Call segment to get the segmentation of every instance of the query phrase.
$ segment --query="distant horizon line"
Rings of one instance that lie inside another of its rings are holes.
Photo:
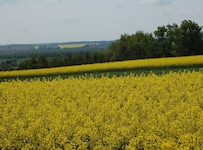
[[[108,42],[112,41],[116,41],[117,39],[113,40],[87,40],[75,41],[61,42],[46,42],[42,43],[44,42],[40,43],[35,42],[37,43],[21,43],[15,44],[17,43],[9,44],[0,44],[0,46],[4,46],[15,45],[45,45],[49,44],[47,45],[56,44],[64,44],[79,43],[85,43],[100,42],[106,42],[110,41]]]

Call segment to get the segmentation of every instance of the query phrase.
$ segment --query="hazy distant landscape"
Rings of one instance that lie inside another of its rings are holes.
[[[112,41],[80,41],[78,42],[55,43],[50,43],[30,44],[20,44],[4,45],[0,45],[0,70],[9,70],[18,69],[18,64],[24,60],[34,57],[38,57],[39,55],[43,55],[47,57],[47,59],[55,57],[62,57],[66,55],[71,53],[79,52],[84,51],[82,52],[89,51],[100,51],[108,49]]]
[[[1,54],[7,53],[24,52],[28,52],[36,50],[41,50],[41,52],[48,50],[53,50],[66,49],[77,48],[81,48],[81,50],[90,50],[94,48],[99,49],[104,49],[108,48],[108,46],[113,42],[111,41],[77,41],[75,42],[56,43],[49,43],[31,44],[14,44],[4,45],[0,45],[0,50]]]

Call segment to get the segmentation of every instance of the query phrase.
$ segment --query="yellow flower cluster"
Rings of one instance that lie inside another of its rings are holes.
[[[165,68],[173,66],[176,67],[186,66],[199,65],[203,66],[203,55],[199,55],[195,56],[177,57],[166,58],[142,59],[138,60],[120,61],[116,62],[104,63],[91,64],[74,66],[60,67],[55,68],[37,69],[26,70],[14,71],[6,71],[0,72],[0,77],[8,77],[35,76],[52,75],[56,75],[72,73],[84,72],[105,71],[128,69],[153,68],[157,67],[160,68]]]
[[[181,150],[190,149],[201,150],[203,147],[203,72],[189,72],[175,73],[171,72],[167,74],[157,75],[154,74],[137,76],[133,74],[121,77],[108,77],[96,78],[83,76],[78,78],[69,78],[65,79],[57,78],[53,80],[41,80],[35,79],[31,80],[0,82],[0,149],[79,149],[77,150],[92,149],[98,150],[105,149],[116,149],[137,150],[146,149]]]

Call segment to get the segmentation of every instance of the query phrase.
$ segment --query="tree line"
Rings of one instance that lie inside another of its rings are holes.
[[[89,64],[106,62],[110,61],[110,55],[108,55],[108,52],[103,50],[99,50],[97,51],[90,51],[72,52],[68,52],[64,53],[60,56],[48,58],[47,56],[46,58],[46,54],[42,54],[37,56],[36,55],[32,56],[32,58],[24,60],[18,65],[18,69],[28,69],[47,68],[64,66],[68,66],[85,64]]]
[[[145,33],[141,31],[136,32],[135,34],[129,35],[125,34],[121,35],[120,39],[111,45],[110,49],[108,49],[112,52],[113,56],[112,60],[119,60],[138,59],[142,58],[165,57],[170,57],[181,56],[194,55],[203,54],[203,35],[201,31],[202,27],[197,24],[198,23],[193,22],[190,20],[185,20],[181,22],[183,23],[179,26],[175,23],[171,25],[170,24],[165,26],[159,26],[154,33]]]
[[[134,34],[130,35],[126,34],[122,34],[120,38],[112,43],[108,49],[103,51],[85,51],[64,53],[64,55],[59,57],[47,58],[46,54],[35,57],[30,58],[23,61],[19,64],[19,69],[27,69],[52,67],[65,66],[96,63],[108,62],[117,61],[128,60],[149,58],[172,57],[181,56],[196,55],[203,54],[203,38],[202,27],[196,23],[190,20],[183,20],[180,26],[175,23],[157,27],[157,29],[152,33],[145,33],[142,31],[138,31]]]

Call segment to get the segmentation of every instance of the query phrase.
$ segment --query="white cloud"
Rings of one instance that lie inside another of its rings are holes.
[[[171,0],[141,0],[141,3],[144,5],[151,5],[162,4],[166,4],[171,3]]]
[[[44,2],[49,3],[54,3],[52,4],[56,3],[69,2],[68,0],[43,0]],[[41,2],[40,0],[38,1]]]
[[[66,1],[64,0],[0,0],[0,5],[12,5],[21,4],[36,3],[44,3],[42,2],[49,3],[54,3],[52,4],[56,3]]]
[[[119,7],[123,7],[125,5],[126,1],[127,0],[113,0],[113,2],[115,5],[115,6]]]
[[[31,3],[40,2],[39,0],[34,0],[36,1],[32,0],[0,0],[0,6],[5,5],[12,5],[23,4],[27,4]]]
[[[11,4],[15,4],[19,2],[19,0],[0,0],[0,5]]]
[[[58,0],[45,0],[45,2],[52,3],[56,3],[60,1]]]

